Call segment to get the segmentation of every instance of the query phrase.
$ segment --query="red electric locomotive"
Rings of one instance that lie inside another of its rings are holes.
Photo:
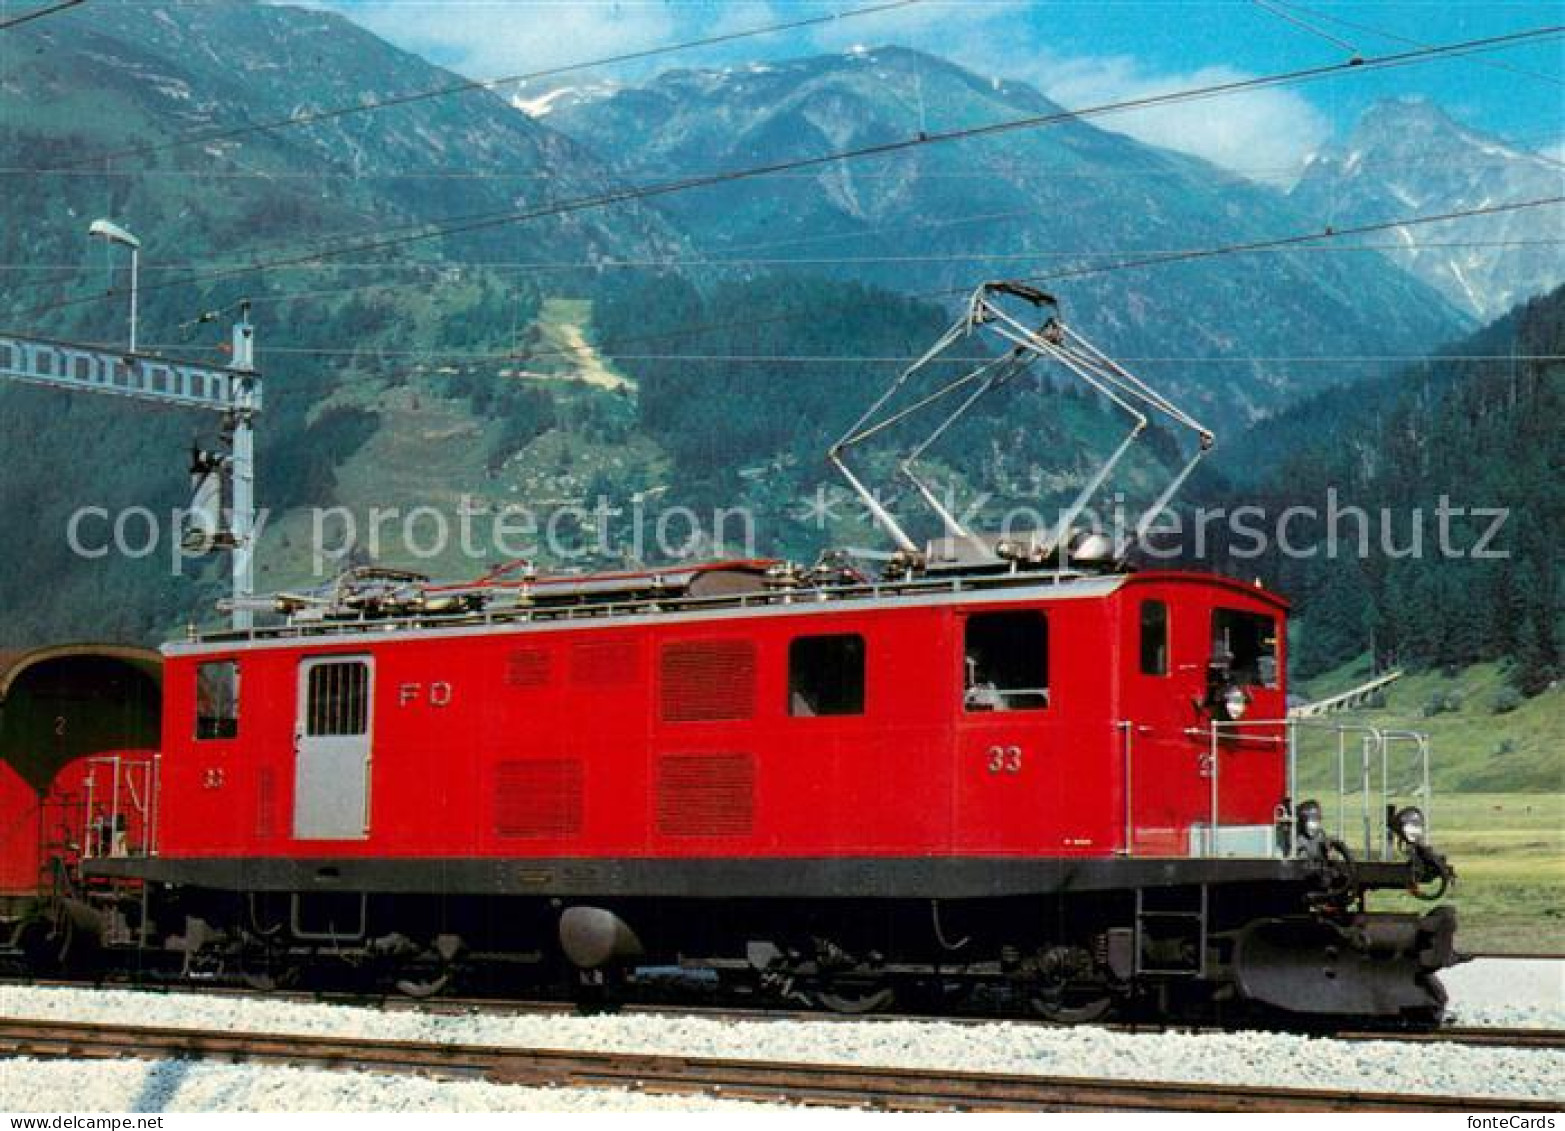
[[[1363,786],[1336,820],[1363,817],[1363,843],[1327,833],[1321,803],[1301,796],[1307,725],[1286,718],[1285,601],[1261,588],[1213,575],[1129,569],[1126,540],[1077,531],[1082,502],[1104,482],[1105,467],[1052,532],[1000,538],[969,531],[916,475],[923,442],[900,468],[940,517],[946,534],[919,547],[872,492],[864,500],[899,547],[875,578],[831,555],[808,569],[779,561],[719,562],[645,573],[506,578],[453,588],[382,570],[359,570],[329,594],[278,599],[286,623],[168,645],[157,853],[89,861],[89,875],[138,885],[94,905],[105,940],[182,949],[191,967],[236,970],[263,984],[321,954],[379,963],[406,992],[434,992],[465,966],[555,958],[588,978],[660,963],[707,967],[756,991],[807,997],[839,1010],[876,1009],[905,989],[992,987],[1059,1021],[1142,1003],[1169,1013],[1230,1008],[1429,1023],[1443,1011],[1437,971],[1453,961],[1454,914],[1371,912],[1370,892],[1415,888],[1448,872],[1423,839],[1428,777],[1413,779],[1421,808],[1398,804],[1394,735],[1332,732],[1341,778]],[[1053,317],[1031,328],[1001,305],[1010,299],[1050,308],[1047,296],[1005,283],[984,288],[930,358],[981,330],[1001,333],[1007,350],[939,388],[970,390],[958,411],[1035,359],[1055,360],[1128,410],[1135,439],[1151,410],[1193,426],[1204,452],[1211,436]],[[852,447],[907,414],[894,397],[913,393],[929,359],[909,371],[831,453],[844,474]]]

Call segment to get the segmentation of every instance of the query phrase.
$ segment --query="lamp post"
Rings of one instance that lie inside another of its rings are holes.
[[[140,240],[123,228],[107,219],[97,219],[90,225],[89,237],[103,239],[111,244],[120,244],[130,249],[131,261],[130,318],[129,323],[129,351],[135,354],[137,347],[138,287]]]

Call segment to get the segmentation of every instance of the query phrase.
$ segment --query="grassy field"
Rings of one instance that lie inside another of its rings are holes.
[[[1496,663],[1469,666],[1451,676],[1430,670],[1411,674],[1389,687],[1384,707],[1332,716],[1331,721],[1353,722],[1388,729],[1412,729],[1430,735],[1435,788],[1443,792],[1565,792],[1565,686],[1558,686],[1507,710],[1497,711],[1496,706],[1508,706],[1504,673]],[[1312,699],[1325,698],[1368,680],[1368,664],[1362,661],[1308,681],[1294,689]],[[1439,713],[1428,713],[1437,702]]]

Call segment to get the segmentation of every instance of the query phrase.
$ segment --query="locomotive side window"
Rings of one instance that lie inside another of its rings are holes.
[[[791,642],[789,652],[789,714],[796,717],[856,715],[864,713],[865,689],[865,647],[863,637],[856,635],[830,635],[798,638]]]
[[[966,622],[964,660],[965,670],[964,708],[968,711],[1010,711],[1043,709],[1049,705],[1047,621],[1042,614],[1034,612],[980,613],[969,617]]]
[[[1168,610],[1165,602],[1158,600],[1142,601],[1140,608],[1140,670],[1143,674],[1157,676],[1167,675],[1169,668],[1169,647]]]
[[[1213,611],[1212,665],[1225,668],[1231,678],[1240,685],[1277,687],[1277,629],[1275,619],[1267,615],[1220,608]]]
[[[239,674],[237,661],[218,661],[198,665],[196,675],[196,738],[201,740],[232,739],[238,736],[238,708]]]
[[[306,720],[306,735],[313,737],[354,736],[366,734],[368,729],[368,665],[360,660],[340,663],[318,664],[310,668],[308,674],[308,698]]]

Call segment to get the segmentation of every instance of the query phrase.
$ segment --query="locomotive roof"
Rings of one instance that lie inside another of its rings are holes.
[[[193,627],[187,640],[167,643],[163,652],[172,656],[306,645],[392,643],[406,640],[582,629],[611,629],[678,621],[703,622],[969,604],[988,605],[1106,598],[1128,584],[1155,583],[1195,584],[1223,588],[1282,610],[1288,605],[1278,594],[1219,575],[1177,571],[1114,572],[1026,571],[1002,574],[914,577],[895,580],[858,580],[831,585],[795,586],[768,584],[781,562],[747,561],[707,563],[658,572],[575,575],[509,587],[514,603],[468,611],[328,618],[236,631],[197,633]],[[435,587],[437,593],[467,592],[459,586]],[[694,583],[724,578],[703,591]],[[748,579],[751,584],[734,585],[735,576]]]

